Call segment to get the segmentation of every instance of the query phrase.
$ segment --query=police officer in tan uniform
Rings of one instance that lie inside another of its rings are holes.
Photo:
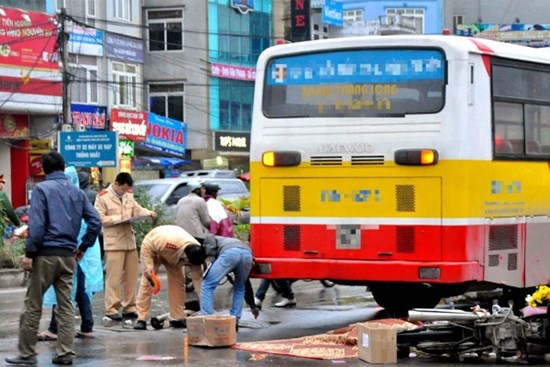
[[[136,296],[138,273],[138,253],[133,229],[130,221],[120,222],[134,217],[145,216],[156,217],[156,213],[140,206],[135,200],[131,191],[133,180],[129,173],[121,172],[115,177],[115,182],[97,195],[95,206],[100,215],[103,228],[106,273],[105,278],[105,321],[120,321],[124,319],[137,319],[136,306]],[[122,301],[120,296],[122,283],[124,285]],[[122,307],[122,316],[118,313]]]
[[[179,226],[171,225],[165,225],[154,228],[146,235],[141,246],[141,261],[143,268],[143,273],[136,303],[138,318],[134,326],[135,330],[145,330],[147,317],[150,310],[152,296],[150,283],[148,279],[152,272],[157,273],[161,263],[166,268],[167,274],[169,310],[170,314],[170,326],[178,328],[186,328],[185,301],[185,278],[183,266],[191,266],[191,277],[200,299],[200,294],[202,274],[202,265],[206,258],[206,252],[196,239]]]

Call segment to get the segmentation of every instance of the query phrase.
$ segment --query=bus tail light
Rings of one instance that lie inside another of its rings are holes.
[[[401,165],[435,165],[438,161],[438,154],[437,150],[433,149],[403,149],[395,151],[394,159],[395,163]]]
[[[296,151],[271,151],[267,152],[264,152],[262,156],[262,162],[265,166],[272,167],[279,167],[298,166],[301,162],[301,156],[300,152]]]

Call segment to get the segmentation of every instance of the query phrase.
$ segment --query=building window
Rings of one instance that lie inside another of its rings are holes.
[[[271,38],[270,31],[272,27],[271,18],[271,14],[260,12],[252,12],[244,16],[233,9],[224,5],[218,5],[218,55],[214,54],[212,58],[217,62],[242,63],[251,65],[255,64],[260,53],[265,49],[271,45]]]
[[[128,21],[131,21],[131,0],[113,0],[113,10],[114,17],[120,19]]]
[[[69,65],[74,76],[71,87],[71,101],[92,104],[97,104],[99,101],[97,80],[98,82],[98,72],[96,67],[85,67],[81,65]]]
[[[183,50],[183,10],[179,9],[174,9],[172,10],[151,10],[147,12],[147,24],[149,31],[149,51],[158,51]]]
[[[462,24],[463,24],[463,15],[453,15],[453,34],[457,34],[458,26]]]
[[[351,22],[362,21],[363,19],[363,10],[361,9],[357,9],[353,10],[347,10],[343,12],[343,21],[346,22]]]
[[[88,17],[95,17],[96,15],[96,0],[86,0],[86,12]]]
[[[220,96],[219,107],[220,121],[219,130],[240,131],[250,131],[252,115],[253,83],[226,79],[219,79]]]
[[[184,83],[163,83],[161,84],[149,84],[149,105],[150,111],[156,114],[174,119],[180,121],[185,121],[184,116]]]
[[[115,99],[114,104],[120,106],[136,107],[137,95],[137,66],[123,63],[113,62],[112,65],[112,71],[114,82]]]
[[[414,22],[415,29],[417,34],[421,34],[424,33],[424,18],[425,14],[424,9],[414,8],[387,8],[386,11],[386,15],[391,16],[398,16],[406,18],[413,18]]]

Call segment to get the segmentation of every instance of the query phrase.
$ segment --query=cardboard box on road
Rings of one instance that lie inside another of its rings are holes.
[[[358,353],[360,359],[370,363],[397,363],[397,335],[396,328],[386,324],[369,322],[358,324]]]
[[[215,347],[236,345],[236,318],[233,316],[210,315],[208,316],[203,316],[187,317],[187,333],[189,345]]]

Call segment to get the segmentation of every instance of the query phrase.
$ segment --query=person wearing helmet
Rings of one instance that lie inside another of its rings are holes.
[[[217,194],[220,188],[217,184],[211,183],[207,183],[204,185],[205,191],[205,195],[203,196],[207,204],[208,212],[211,220],[210,223],[210,233],[220,236],[227,237],[235,237],[233,222],[231,218],[228,214],[222,202],[217,199]]]
[[[204,238],[210,231],[210,219],[207,206],[205,201],[203,198],[205,191],[203,184],[200,180],[192,180],[187,183],[189,190],[189,194],[180,199],[177,204],[175,220],[175,224],[183,228],[194,237],[200,237]]]

